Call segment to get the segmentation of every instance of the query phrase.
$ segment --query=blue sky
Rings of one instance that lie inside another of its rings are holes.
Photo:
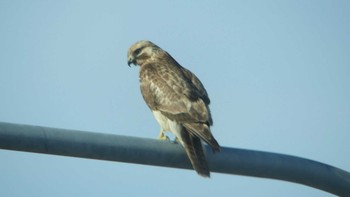
[[[0,121],[151,138],[158,136],[159,127],[143,100],[139,91],[137,67],[128,68],[126,56],[128,46],[141,39],[149,39],[169,52],[181,64],[195,73],[204,84],[212,101],[211,107],[214,120],[213,133],[222,146],[268,151],[304,157],[322,162],[350,171],[350,131],[350,26],[349,1],[232,1],[228,2],[196,1],[37,1],[2,0],[0,6]],[[183,196],[195,195],[200,196],[329,196],[330,194],[298,184],[274,180],[212,173],[212,179],[202,179],[194,171],[102,161],[0,150],[0,196]]]

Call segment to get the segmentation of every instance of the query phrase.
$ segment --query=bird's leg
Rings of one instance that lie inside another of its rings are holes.
[[[157,137],[161,140],[169,140],[169,137],[164,134],[164,130],[162,129],[161,128],[159,135],[159,137]]]
[[[181,143],[180,142],[180,141],[178,137],[175,137],[174,141],[172,142],[175,144]]]

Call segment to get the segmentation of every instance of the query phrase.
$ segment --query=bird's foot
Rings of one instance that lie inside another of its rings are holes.
[[[174,140],[173,142],[172,140],[172,143],[177,144],[181,143],[180,142],[179,138],[177,136]]]
[[[169,137],[163,134],[165,133],[161,132],[158,138],[158,139],[168,141],[170,141]]]

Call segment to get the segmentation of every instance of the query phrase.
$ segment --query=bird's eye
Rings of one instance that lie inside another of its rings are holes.
[[[135,56],[139,55],[140,51],[141,53],[142,48],[139,48],[134,51]]]

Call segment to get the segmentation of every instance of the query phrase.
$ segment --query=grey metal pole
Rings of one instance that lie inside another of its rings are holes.
[[[0,123],[0,149],[4,149],[49,154],[106,160],[169,167],[187,169],[192,169],[191,165],[183,149],[180,145],[165,141],[115,135],[45,127],[6,123]],[[221,152],[213,154],[209,149],[206,149],[209,165],[212,172],[226,173],[283,180],[302,184],[316,188],[341,196],[350,196],[350,173],[332,166],[314,161],[297,157],[280,154],[264,152],[223,147]]]

